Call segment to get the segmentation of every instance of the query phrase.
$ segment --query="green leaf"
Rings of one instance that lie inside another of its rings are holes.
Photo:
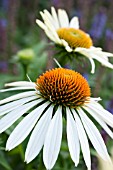
[[[7,170],[12,170],[12,169],[9,164],[5,156],[1,150],[0,153],[0,165],[1,165]]]

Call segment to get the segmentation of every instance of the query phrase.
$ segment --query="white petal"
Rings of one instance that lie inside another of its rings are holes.
[[[34,89],[34,87],[30,86],[32,87],[18,87],[5,89],[0,90],[0,92],[15,91],[16,90],[25,90]]]
[[[92,58],[89,58],[90,62],[92,67],[91,72],[93,75],[95,72],[95,64]]]
[[[48,38],[54,42],[57,43],[57,41],[55,37],[53,36],[52,32],[47,29],[46,28],[45,32]]]
[[[110,158],[108,154],[107,149],[105,145],[104,141],[100,134],[100,133],[96,127],[93,123],[87,116],[82,109],[79,108],[78,111],[80,116],[85,129],[87,134],[88,134],[89,139],[90,139],[92,144],[97,152],[100,156],[100,157],[106,161],[110,161]]]
[[[74,51],[72,49],[64,39],[60,39],[61,43],[60,44],[64,46],[66,50],[66,51],[70,52]]]
[[[43,156],[44,163],[47,169],[52,169],[57,159],[60,149],[61,142],[62,136],[62,112],[60,107],[59,106],[50,124],[49,128],[47,132],[46,138],[44,143]]]
[[[103,100],[99,97],[95,98],[96,97],[90,97],[90,101],[94,102],[92,101],[97,102]]]
[[[92,57],[93,51],[92,54],[90,49],[88,49],[80,47],[77,47],[75,50],[75,52],[78,52],[85,56],[89,59],[90,58],[94,58]]]
[[[96,52],[95,50],[83,48],[78,47],[78,48],[75,49],[75,52],[78,52],[82,54],[88,58],[88,59],[93,58],[91,59],[95,59],[103,65],[112,69],[113,69],[113,65],[109,62],[107,57],[105,55],[104,57],[101,51],[101,54]]]
[[[100,104],[95,102],[96,103],[90,103],[86,105],[95,112],[95,114],[99,115],[101,118],[103,120],[110,126],[113,128],[113,115],[102,107]]]
[[[60,27],[59,24],[59,23],[56,11],[54,7],[51,7],[51,11],[54,21],[56,25],[56,29],[58,29]]]
[[[113,140],[113,133],[103,120],[102,120],[100,116],[95,113],[95,111],[94,111],[87,106],[82,107],[89,113],[90,113],[90,114],[101,126],[108,134]]]
[[[48,103],[45,103],[41,105],[34,110],[23,119],[16,127],[13,131],[8,139],[6,146],[6,150],[10,150],[14,148],[22,142],[29,134],[35,125],[37,121],[41,115],[43,111],[48,105],[50,103],[46,102]]]
[[[34,100],[36,101],[33,101],[24,105],[20,107],[15,110],[12,111],[6,115],[2,118],[0,120],[0,133],[1,133],[11,126],[14,122],[20,118],[23,114],[33,107],[38,103],[38,100]]]
[[[79,162],[80,147],[78,134],[77,130],[76,123],[74,120],[70,111],[69,108],[66,108],[67,120],[67,136],[69,149],[71,157],[75,164],[75,166],[77,166]]]
[[[11,102],[2,106],[0,106],[0,116],[1,116],[17,108],[17,107],[21,107],[19,106],[23,105],[28,102],[32,100],[37,99],[37,96],[30,96],[32,97],[28,97],[26,98],[20,99],[16,101]]]
[[[45,24],[41,21],[38,19],[36,19],[36,23],[44,30],[47,28]]]
[[[22,98],[30,96],[32,96],[36,95],[36,92],[34,91],[30,91],[28,92],[23,92],[9,97],[2,100],[0,100],[0,105],[8,102]]]
[[[58,44],[61,44],[61,42],[60,38],[59,38],[57,33],[53,28],[48,25],[47,27],[48,27],[45,31],[45,32],[49,38],[53,41]]]
[[[36,84],[32,82],[24,81],[16,81],[18,82],[14,82],[5,84],[5,87],[14,86],[19,86],[22,87],[20,86],[24,87],[22,86],[28,87],[32,87],[36,86]]]
[[[105,66],[113,69],[113,65],[108,61],[108,56],[104,55],[107,53],[105,52],[103,52],[102,49],[94,47],[92,47],[88,49],[83,48],[79,48],[75,50],[77,51],[89,58],[91,58],[95,59],[101,63],[101,64]]]
[[[44,12],[44,21],[46,21],[50,23],[54,28],[56,31],[55,24],[55,23],[51,14],[45,9]]]
[[[47,33],[49,34],[47,34],[50,39],[53,40],[54,37],[54,42],[59,43],[59,37],[54,26],[53,25],[44,13],[44,18],[46,19],[44,19],[46,27],[45,32],[46,33]],[[53,22],[54,22],[54,21],[53,20]],[[48,33],[48,32],[49,32],[50,33]],[[51,36],[50,37],[50,35],[51,35]],[[52,39],[52,37],[53,37],[53,38]]]
[[[97,54],[92,54],[92,58],[96,59],[98,61],[103,65],[112,69],[113,69],[113,65],[109,62],[107,61],[107,57],[105,60],[104,57],[102,57]]]
[[[46,27],[45,30],[44,28],[45,32],[50,39],[56,43],[61,44],[61,42],[58,35],[56,31],[58,26],[56,24],[54,19],[52,15],[50,15],[50,13],[46,10],[45,9],[43,14],[41,11],[41,15],[44,21]]]
[[[56,31],[56,30],[53,19],[52,18],[50,19],[44,12],[44,23],[46,27],[55,31]]]
[[[73,51],[71,47],[70,46],[66,46],[65,48],[68,52],[72,52]]]
[[[69,27],[77,29],[79,29],[79,22],[78,17],[73,17],[70,22]]]
[[[96,47],[93,46],[89,48],[94,52],[96,52],[94,53],[98,55],[99,53],[99,56],[103,56],[104,58],[113,57],[113,54],[108,52],[102,51],[102,48],[98,47]]]
[[[57,26],[54,20],[54,19],[47,10],[44,10],[44,13],[41,12],[41,15],[44,21],[46,27],[45,30],[44,28],[45,32],[50,39],[56,43],[60,44],[61,43],[58,35],[56,31],[57,30]]]
[[[45,20],[48,20],[50,24],[50,26],[51,24],[56,31],[57,27],[57,26],[54,19],[50,13],[46,10],[44,10],[45,18]]]
[[[113,57],[113,53],[109,53],[109,52],[102,51],[103,55],[107,56],[108,57]]]
[[[91,170],[91,161],[90,154],[90,150],[87,137],[83,126],[79,117],[74,109],[72,109],[72,112],[74,116],[76,122],[77,128],[78,133],[81,146],[84,160],[85,160],[86,165],[88,169],[89,170]]]
[[[58,12],[58,16],[61,28],[62,27],[69,27],[69,19],[67,14],[65,10],[59,9]]]
[[[68,46],[68,43],[63,39],[61,39],[62,44],[64,47]]]
[[[40,119],[36,126],[35,127],[32,133],[29,141],[27,147],[25,155],[25,161],[28,163],[32,161],[39,153],[42,148],[42,147],[44,143],[45,138],[47,131],[48,128],[51,120],[53,110],[53,106],[50,106],[49,108]]]
[[[53,35],[55,39],[55,41],[58,45],[59,43],[60,45],[61,41],[56,31],[54,31],[51,27],[50,32],[51,30]]]
[[[43,20],[45,21],[45,15],[41,10],[40,14]]]

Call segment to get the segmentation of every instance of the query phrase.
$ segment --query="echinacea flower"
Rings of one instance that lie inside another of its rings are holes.
[[[95,71],[95,66],[94,59],[98,61],[103,65],[112,69],[113,69],[113,65],[108,61],[108,57],[113,57],[113,54],[108,52],[104,52],[101,48],[94,47],[93,44],[91,37],[86,33],[83,30],[79,29],[79,24],[78,17],[73,17],[70,22],[67,14],[65,10],[59,9],[58,10],[58,15],[56,12],[53,6],[51,9],[51,13],[50,13],[46,10],[45,10],[42,12],[40,12],[41,16],[42,16],[43,22],[38,19],[36,21],[37,24],[44,30],[46,34],[56,45],[63,46],[64,48],[68,53],[68,56],[71,52],[72,54],[76,53],[76,54],[78,53],[83,55],[88,58],[91,63],[92,67],[91,73],[94,73]]]
[[[70,155],[76,167],[79,162],[80,148],[81,148],[83,155],[84,160],[88,169],[89,170],[91,169],[90,147],[89,146],[88,137],[91,142],[93,146],[101,158],[106,161],[110,161],[106,146],[102,137],[99,131],[90,118],[91,117],[95,119],[109,135],[113,139],[113,134],[108,125],[113,128],[113,115],[102,107],[98,102],[101,98],[94,98],[90,97],[90,88],[85,78],[80,74],[72,70],[61,68],[57,68],[44,72],[36,81],[36,83],[24,81],[10,83],[5,85],[10,88],[1,90],[1,92],[11,91],[18,90],[28,90],[4,99],[0,101],[0,117],[1,115],[0,124],[0,134],[4,131],[27,112],[28,113],[15,128],[8,138],[6,146],[6,150],[10,150],[14,148],[24,141],[25,138],[31,133],[30,138],[28,142],[25,154],[25,161],[28,163],[32,161],[39,153],[43,146],[43,159],[45,166],[48,170],[52,169],[57,159],[60,149],[62,137],[63,122],[62,121],[63,117],[67,118],[66,119],[67,125],[67,139]]]

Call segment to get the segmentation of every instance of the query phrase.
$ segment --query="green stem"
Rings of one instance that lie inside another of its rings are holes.
[[[24,160],[24,153],[22,145],[23,144],[19,145],[19,148],[21,159]]]
[[[28,66],[27,64],[22,64],[23,68],[23,80],[29,80],[27,78]]]

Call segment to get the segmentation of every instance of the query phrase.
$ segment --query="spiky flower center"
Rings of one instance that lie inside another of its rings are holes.
[[[91,39],[90,36],[81,30],[80,29],[68,28],[61,28],[57,30],[57,32],[59,36],[60,39],[64,39],[69,45],[70,47],[74,49],[78,47],[90,48],[92,45],[93,44]]]
[[[83,78],[83,76],[76,72],[68,69],[61,68],[57,68],[49,71],[47,71],[37,79],[36,83],[36,87],[42,97],[54,103],[55,104],[62,105],[75,108],[82,105],[89,100],[90,94],[90,89],[88,84],[85,78]]]

